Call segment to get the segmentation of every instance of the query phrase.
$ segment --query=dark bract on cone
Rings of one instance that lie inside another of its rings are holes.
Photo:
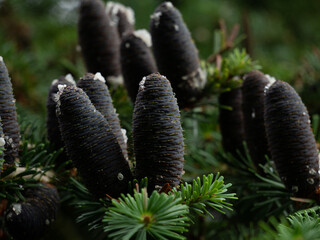
[[[89,191],[97,198],[103,197],[107,194],[115,198],[119,197],[121,193],[127,193],[128,183],[131,179],[131,174],[128,163],[123,156],[120,146],[107,121],[99,111],[97,111],[84,91],[79,88],[68,86],[63,86],[59,85],[58,99],[57,106],[58,116],[62,137],[66,147],[67,152],[83,179]]]
[[[134,12],[131,7],[127,7],[122,4],[110,1],[108,1],[106,7],[106,12],[109,16],[113,23],[113,24],[117,26],[117,28],[120,38],[121,38],[125,35],[134,31],[135,19]]]
[[[56,115],[56,101],[54,100],[55,96],[58,91],[58,85],[63,85],[72,86],[76,85],[71,75],[68,74],[67,76],[62,76],[57,79],[53,80],[53,81],[49,89],[49,91],[47,101],[47,116],[46,120],[47,134],[48,140],[49,140],[51,144],[53,144],[55,149],[58,150],[65,146],[64,145],[61,135],[59,125],[58,119]],[[64,150],[58,157],[56,160],[56,165],[57,167],[64,163],[69,159]]]
[[[265,87],[269,82],[268,77],[259,71],[255,70],[244,76],[243,84],[241,88],[242,90],[242,103],[243,119],[245,136],[245,140],[252,160],[259,170],[259,164],[265,164],[266,160],[265,155],[270,156],[267,140],[264,122],[264,91]]]
[[[177,95],[178,102],[180,108],[192,105],[200,96],[206,82],[206,77],[203,71],[200,67],[200,63],[198,55],[198,51],[185,24],[179,11],[175,8],[173,6],[171,2],[164,2],[159,6],[151,16],[150,31],[152,38],[153,46],[153,50],[159,71],[169,79],[172,85],[174,91]]]
[[[155,188],[160,188],[167,183],[172,187],[179,185],[183,173],[184,153],[184,145],[179,109],[169,81],[165,77],[158,74],[151,74],[143,79],[140,84],[139,92],[136,101],[133,116],[133,129],[134,151],[136,159],[136,171],[138,179],[148,177],[148,187],[151,191]]]
[[[225,151],[231,153],[235,156],[238,156],[237,150],[239,150],[242,154],[243,152],[244,131],[243,124],[243,115],[241,106],[242,104],[242,94],[240,88],[237,88],[230,91],[226,92],[220,94],[219,99],[219,103],[221,106],[219,109],[219,117],[218,122],[219,120],[220,129],[222,137],[222,145]]]
[[[57,211],[59,207],[60,198],[57,191],[55,187],[42,184],[42,186],[33,188],[28,188],[23,194],[26,200],[25,202],[17,203],[13,204],[7,211],[5,217],[5,226],[9,233],[14,239],[19,240],[33,240],[42,239],[43,236],[47,231],[52,222],[56,219]]]
[[[114,135],[115,135],[124,155],[125,159],[128,159],[127,144],[124,135],[126,130],[121,129],[120,122],[112,103],[112,99],[109,93],[108,87],[105,83],[105,79],[98,73],[94,74],[88,73],[77,82],[77,86],[84,90],[87,95],[95,107],[104,117],[107,121]]]
[[[12,85],[9,76],[8,71],[6,67],[2,57],[0,57],[0,114],[4,136],[5,142],[5,149],[4,154],[5,164],[9,164],[9,165],[13,164],[15,160],[18,156],[19,147],[20,143],[20,132],[19,125],[17,119],[16,107],[15,102],[16,101],[13,95]]]
[[[120,39],[116,27],[108,16],[105,11],[105,6],[101,0],[82,0],[80,6],[80,15],[78,23],[78,29],[79,41],[84,59],[88,70],[88,72],[100,72],[106,79],[108,83],[122,83],[120,60]]]
[[[124,83],[130,97],[133,103],[135,102],[139,87],[139,83],[143,77],[148,75],[152,73],[156,73],[157,69],[155,61],[149,47],[151,47],[151,38],[149,34],[146,30],[139,30],[133,33],[128,34],[122,39],[121,46],[121,65],[124,79]]]
[[[293,88],[287,83],[279,80],[274,83],[266,86],[265,107],[265,122],[267,137],[272,159],[275,163],[278,172],[287,189],[292,192],[295,196],[305,198],[316,198],[319,200],[318,192],[319,188],[319,159],[316,144],[310,125],[310,119],[306,108],[301,99]]]

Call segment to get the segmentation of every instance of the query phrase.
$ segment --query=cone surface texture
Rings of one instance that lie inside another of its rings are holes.
[[[265,87],[269,82],[268,78],[262,73],[256,70],[255,70],[245,75],[242,86],[242,109],[243,113],[244,125],[245,138],[250,155],[252,160],[259,170],[259,164],[265,164],[266,160],[265,155],[271,156],[268,150],[268,146],[264,122],[264,91]]]
[[[59,114],[58,117],[63,140],[65,144],[67,152],[74,164],[76,166],[88,189],[96,198],[103,197],[107,194],[114,198],[119,197],[121,193],[127,193],[128,182],[131,178],[131,174],[128,163],[125,159],[119,144],[108,123],[101,113],[95,108],[86,94],[82,89],[70,86],[67,86],[59,90],[58,109]]]
[[[106,79],[108,83],[115,81],[115,79],[121,78],[120,55],[120,39],[115,25],[111,21],[111,20],[105,11],[105,4],[100,0],[82,0],[80,6],[80,14],[78,24],[78,29],[79,41],[88,72],[94,72],[92,73],[100,72]]]
[[[77,86],[84,90],[95,107],[104,117],[107,121],[113,133],[116,137],[124,155],[125,159],[128,159],[127,146],[121,128],[119,119],[117,115],[113,106],[111,97],[107,85],[103,82],[104,78],[98,75],[100,74],[98,72],[96,75],[88,73],[77,82]]]
[[[315,197],[316,192],[319,187],[319,163],[318,152],[313,134],[310,125],[310,120],[309,115],[305,106],[296,92],[288,83],[279,80],[266,89],[265,104],[265,119],[266,131],[272,159],[275,163],[278,172],[282,180],[289,191],[293,192],[295,196],[306,198],[311,198]]]
[[[155,61],[151,52],[149,48],[143,40],[132,33],[125,36],[122,41],[121,46],[121,64],[123,73],[124,83],[130,97],[133,103],[135,102],[139,87],[139,83],[143,77],[148,75],[152,73],[156,73],[157,69]]]
[[[20,142],[20,132],[19,125],[17,119],[16,105],[15,104],[16,101],[13,94],[12,85],[6,66],[2,58],[1,57],[0,64],[0,114],[3,131],[4,134],[5,146],[4,156],[5,164],[9,164],[9,165],[14,163],[15,159],[18,155]]]
[[[133,127],[134,149],[136,160],[136,172],[138,178],[148,177],[148,186],[151,191],[155,188],[162,187],[165,183],[169,183],[171,187],[177,186],[180,182],[183,170],[184,156],[184,146],[182,130],[181,126],[179,109],[169,81],[165,77],[158,74],[151,74],[143,79],[140,84],[139,92],[136,100],[133,117]]]
[[[223,106],[219,109],[219,117],[218,122],[219,120],[220,129],[222,137],[222,145],[225,151],[231,153],[235,156],[238,155],[237,150],[243,153],[244,130],[243,125],[242,100],[241,88],[237,88],[230,91],[226,92],[220,94],[219,99],[219,104]],[[231,109],[222,108],[224,106]]]
[[[55,187],[44,185],[34,188],[29,188],[24,192],[25,202],[19,203],[14,204],[7,210],[5,218],[6,222],[6,227],[8,231],[13,238],[17,240],[34,240],[41,239],[48,229],[50,225],[56,218],[60,200],[57,189]]]
[[[56,115],[56,106],[55,95],[57,94],[58,90],[58,85],[62,85],[73,86],[75,83],[70,80],[64,76],[62,76],[58,79],[53,81],[49,89],[49,92],[47,100],[47,116],[46,120],[47,132],[47,137],[51,144],[53,144],[55,149],[58,150],[64,146],[60,131],[58,119]],[[69,159],[68,158],[65,149],[58,157],[56,160],[56,165],[58,166],[62,164]]]
[[[169,79],[172,85],[174,91],[177,95],[178,102],[180,108],[187,106],[195,102],[200,95],[206,82],[206,78],[204,73],[201,69],[197,50],[195,45],[191,38],[190,32],[185,24],[179,11],[169,2],[164,2],[159,6],[151,16],[150,31],[152,38],[153,50],[159,71]]]

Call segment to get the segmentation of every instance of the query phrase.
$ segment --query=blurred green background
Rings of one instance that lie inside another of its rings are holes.
[[[224,19],[229,30],[236,24],[240,24],[240,33],[247,36],[241,47],[246,47],[253,59],[258,60],[263,67],[263,71],[285,81],[292,81],[299,72],[304,58],[311,52],[312,48],[320,45],[319,17],[320,5],[318,0],[303,1],[299,0],[286,1],[270,0],[239,0],[235,1],[217,0],[174,0],[174,4],[181,12],[186,23],[190,30],[198,48],[202,59],[206,59],[213,51],[213,33],[218,27],[219,20]],[[85,70],[81,55],[77,48],[77,26],[78,0],[0,0],[0,56],[3,56],[10,73],[13,82],[15,95],[18,101],[20,111],[33,118],[44,119],[47,91],[52,80],[68,73],[72,73],[76,79],[83,75]],[[143,0],[123,0],[118,1],[134,9],[136,20],[136,28],[149,28],[149,19],[155,8],[161,1]]]
[[[320,78],[320,51],[316,50],[320,45],[319,17],[320,7],[319,0],[310,0],[306,1],[296,0],[287,1],[271,0],[239,0],[235,1],[227,0],[176,0],[172,3],[180,10],[198,48],[201,59],[206,59],[213,53],[214,31],[219,28],[219,20],[224,20],[230,32],[235,23],[240,25],[240,35],[246,36],[239,47],[245,48],[254,60],[258,60],[262,67],[262,71],[282,80],[287,81],[299,87],[306,104],[315,113],[320,113],[320,108],[317,99],[320,92],[317,82]],[[72,74],[76,80],[86,72],[79,48],[77,36],[78,0],[0,0],[0,56],[3,56],[13,82],[14,92],[17,101],[20,118],[37,123],[43,127],[45,123],[47,94],[51,82],[61,75]],[[162,1],[148,0],[122,0],[121,3],[134,9],[136,21],[136,29],[144,28],[148,29],[150,17],[156,7]],[[57,221],[56,226],[62,233],[54,230],[51,235],[52,239],[86,239],[85,233],[80,233],[74,229],[73,221],[66,218],[62,221]],[[310,82],[308,89],[300,86],[306,79]],[[65,208],[62,214],[74,214]],[[112,92],[113,96],[120,93]],[[122,111],[128,109],[124,107]],[[125,115],[120,114],[120,118]]]

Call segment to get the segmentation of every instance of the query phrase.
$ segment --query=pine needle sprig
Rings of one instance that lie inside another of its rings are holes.
[[[227,170],[223,173],[229,180],[233,184],[231,190],[236,193],[239,199],[235,204],[234,207],[236,214],[242,221],[251,220],[249,221],[265,219],[273,215],[277,216],[281,214],[288,214],[294,212],[295,206],[296,205],[306,206],[301,202],[297,203],[296,199],[291,199],[291,195],[282,182],[275,168],[274,162],[266,157],[266,164],[260,164],[258,170],[253,163],[249,154],[246,144],[244,142],[244,148],[245,152],[243,154],[239,153],[237,157],[232,156],[231,154],[225,153],[221,150],[222,156],[217,156],[220,161],[228,165]]]
[[[70,177],[66,186],[60,186],[60,190],[61,200],[62,204],[66,206],[70,206],[74,211],[76,215],[76,222],[82,227],[88,228],[91,234],[97,237],[103,235],[103,227],[102,220],[108,207],[111,205],[111,201],[108,199],[96,199],[83,184],[74,177]]]
[[[209,207],[222,213],[226,213],[222,209],[232,210],[231,203],[226,202],[227,199],[237,199],[236,194],[234,193],[226,193],[228,189],[233,184],[225,184],[223,176],[218,173],[215,177],[212,173],[207,176],[204,175],[201,182],[200,176],[193,180],[193,184],[186,183],[180,185],[180,191],[175,188],[171,191],[176,198],[181,198],[183,203],[190,207],[189,208],[200,215],[207,213],[213,218],[214,218],[212,214],[208,212],[207,208]]]
[[[256,239],[266,239],[270,240],[277,239],[283,240],[290,239],[319,239],[320,233],[320,224],[319,207],[310,208],[305,210],[299,211],[285,218],[276,219],[275,217],[271,217],[268,222],[259,222],[259,227],[263,230],[263,234],[258,235]]]
[[[58,151],[50,152],[50,145],[48,142],[44,143],[40,142],[34,144],[30,141],[26,139],[21,146],[19,167],[18,165],[10,166],[4,169],[1,175],[0,184],[0,199],[6,199],[10,202],[25,201],[22,193],[26,188],[35,187],[39,187],[39,181],[50,182],[55,180],[59,176],[54,176],[53,170],[54,166],[54,162],[61,152],[62,151]]]
[[[138,239],[149,239],[150,237],[154,239],[187,239],[181,234],[187,231],[188,221],[189,219],[186,215],[188,214],[189,210],[187,205],[181,204],[181,199],[177,198],[173,195],[167,195],[163,193],[160,194],[154,190],[149,198],[145,188],[140,192],[135,191],[134,196],[128,195],[126,196],[122,194],[122,196],[119,201],[115,200],[112,201],[113,206],[109,208],[109,210],[103,219],[103,223],[106,224],[104,231],[108,233],[108,237],[112,239],[122,239],[124,240],[133,238]]]
[[[217,63],[206,63],[206,69],[208,78],[208,82],[210,91],[214,90],[216,92],[223,92],[232,90],[232,89],[240,87],[242,82],[241,76],[253,70],[257,70],[262,67],[248,55],[244,49],[241,50],[236,48],[231,52],[227,55],[228,56],[217,58],[220,59],[215,62]]]

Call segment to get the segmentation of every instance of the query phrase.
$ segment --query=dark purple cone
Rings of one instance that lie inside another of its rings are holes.
[[[0,177],[1,175],[2,169],[4,161],[4,150],[5,142],[3,130],[2,126],[1,117],[0,118],[0,152],[1,150],[0,155]]]
[[[219,110],[219,117],[218,122],[219,120],[220,129],[222,137],[222,145],[225,151],[231,153],[235,156],[238,156],[237,150],[244,154],[243,144],[244,138],[243,117],[241,105],[242,105],[242,96],[240,87],[230,91],[226,92],[220,94],[219,99],[219,103],[222,107]],[[223,106],[229,107],[232,109],[224,109]]]
[[[187,107],[193,104],[201,95],[203,89],[206,82],[206,78],[204,73],[201,69],[198,55],[198,51],[185,24],[179,11],[169,2],[164,2],[157,8],[151,18],[150,29],[153,45],[153,50],[159,71],[170,79],[174,91],[177,95],[178,103],[180,108]]]
[[[13,95],[12,85],[9,76],[8,71],[1,56],[0,58],[0,114],[4,136],[5,142],[5,148],[4,155],[5,164],[9,164],[9,165],[13,164],[15,160],[18,156],[20,141],[20,132],[19,125],[17,120],[17,116],[15,102],[16,101]]]
[[[120,39],[115,26],[105,11],[105,6],[101,0],[82,0],[80,7],[80,15],[78,23],[78,29],[79,41],[84,59],[88,70],[88,72],[100,72],[106,79],[109,84],[121,81],[120,50]]]
[[[47,231],[52,222],[56,219],[57,211],[59,207],[60,198],[57,191],[55,187],[49,186],[43,184],[41,187],[29,188],[24,192],[25,202],[13,204],[6,213],[5,220],[6,227],[9,233],[14,239],[19,240],[33,240],[42,239],[43,236]]]
[[[58,104],[58,117],[60,125],[61,134],[65,144],[67,152],[83,179],[89,191],[98,198],[106,197],[107,194],[115,198],[119,197],[121,193],[126,193],[128,189],[128,182],[132,178],[128,163],[123,156],[120,146],[107,121],[99,111],[97,111],[84,91],[79,88],[68,86],[64,88],[60,86]]]
[[[95,107],[104,117],[107,121],[114,135],[115,135],[124,155],[125,159],[128,159],[127,145],[122,132],[119,119],[116,113],[112,103],[112,99],[109,93],[108,87],[105,83],[105,79],[99,73],[95,74],[88,73],[77,82],[77,86],[83,89],[88,96],[92,103]]]
[[[319,158],[315,140],[310,125],[310,120],[307,109],[294,89],[287,83],[279,80],[270,86],[268,84],[266,88],[265,105],[265,123],[267,136],[272,159],[275,163],[278,172],[283,182],[288,190],[294,193],[295,196],[305,198],[315,198],[319,199],[318,193],[319,187]]]
[[[134,31],[135,19],[134,15],[134,11],[129,7],[127,7],[119,3],[117,3],[109,1],[106,6],[106,11],[112,21],[117,27],[118,32],[121,39],[124,35],[125,35]]]
[[[124,79],[124,83],[130,97],[133,103],[135,102],[139,87],[139,83],[143,77],[158,71],[156,65],[155,61],[153,57],[149,48],[144,40],[137,34],[133,33],[125,36],[122,41],[121,46],[121,65]]]
[[[65,146],[64,145],[61,135],[59,125],[58,119],[56,115],[56,103],[54,99],[56,94],[58,91],[58,85],[62,85],[73,86],[75,85],[75,83],[70,75],[65,76],[67,77],[63,76],[59,77],[59,79],[53,81],[49,89],[49,92],[47,100],[47,116],[46,120],[47,132],[47,136],[50,143],[54,145],[54,150],[58,150]],[[69,158],[67,155],[65,150],[57,157],[56,161],[56,165],[57,167],[66,162]]]
[[[140,84],[139,92],[136,101],[133,116],[133,131],[134,149],[136,160],[136,172],[138,179],[148,176],[148,187],[150,191],[156,188],[162,187],[165,183],[169,183],[172,188],[179,185],[183,173],[184,153],[184,145],[179,109],[169,81],[165,77],[158,74],[151,74],[143,79]]]
[[[242,86],[242,105],[244,129],[245,134],[245,138],[250,155],[252,160],[259,170],[259,164],[265,164],[266,160],[265,155],[270,156],[264,123],[264,88],[269,82],[268,78],[262,73],[260,71],[254,70],[247,74],[244,78]]]

